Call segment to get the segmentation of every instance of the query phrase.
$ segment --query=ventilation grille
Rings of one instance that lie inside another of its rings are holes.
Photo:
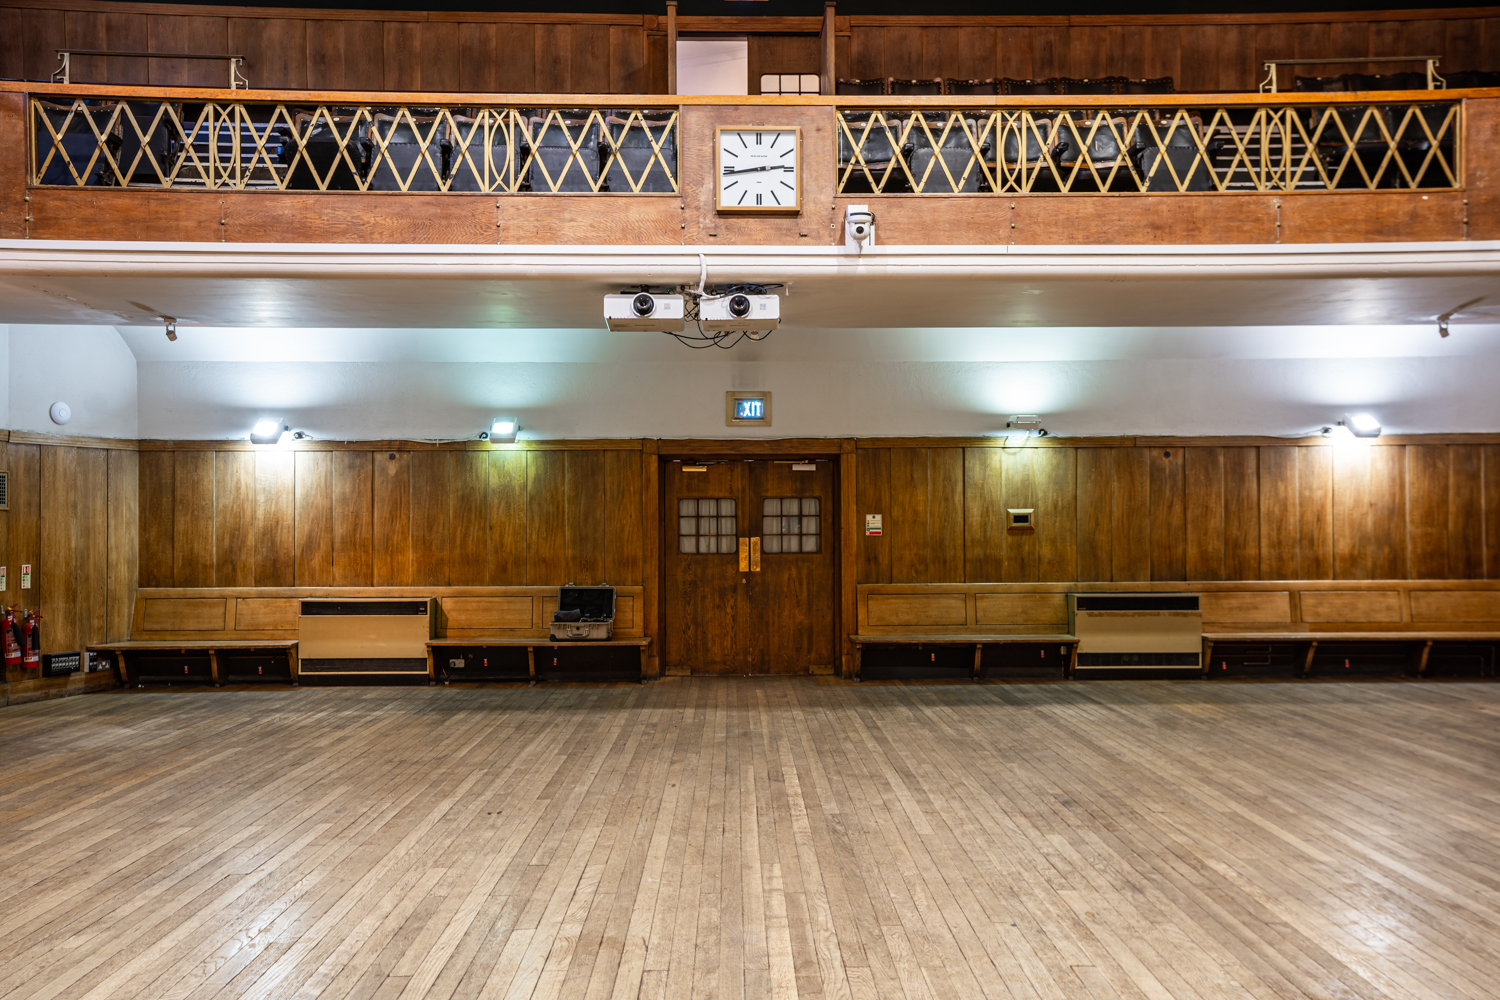
[[[299,660],[299,672],[308,674],[319,673],[420,674],[427,675],[427,661],[423,658],[352,658],[320,658]]]
[[[1165,667],[1178,668],[1191,667],[1196,668],[1201,666],[1200,653],[1079,653],[1076,664],[1077,668],[1146,668]]]
[[[8,470],[0,470],[0,510],[9,510]]]
[[[1195,595],[1079,595],[1076,599],[1076,610],[1099,612],[1107,611],[1130,612],[1158,611],[1200,611],[1199,597]]]
[[[355,601],[321,600],[303,600],[301,604],[300,615],[305,616],[424,616],[428,614],[428,602],[423,600]]]

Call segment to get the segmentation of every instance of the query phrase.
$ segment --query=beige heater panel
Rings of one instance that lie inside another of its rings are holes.
[[[1078,611],[1074,617],[1074,633],[1080,641],[1077,649],[1081,653],[1201,653],[1202,637],[1202,613],[1186,612],[1094,612]]]
[[[433,614],[423,615],[377,616],[299,616],[298,656],[303,659],[404,658],[425,658],[427,654],[426,643],[432,636]]]

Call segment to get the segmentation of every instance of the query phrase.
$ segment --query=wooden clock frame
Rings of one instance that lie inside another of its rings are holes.
[[[738,214],[784,216],[800,215],[802,207],[803,179],[803,156],[802,127],[796,126],[760,125],[744,126],[718,125],[715,130],[714,186],[715,212],[722,214]],[[796,186],[794,203],[780,206],[743,206],[725,205],[721,202],[722,188],[722,135],[724,131],[743,132],[759,132],[794,133],[796,146]]]

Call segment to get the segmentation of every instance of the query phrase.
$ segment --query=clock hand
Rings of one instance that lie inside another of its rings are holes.
[[[760,172],[774,170],[784,170],[787,168],[783,165],[766,165],[737,169],[731,168],[725,168],[724,175],[730,175],[751,172]]]

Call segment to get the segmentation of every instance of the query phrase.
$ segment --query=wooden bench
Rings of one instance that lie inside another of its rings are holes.
[[[648,637],[618,637],[607,640],[556,641],[546,638],[504,636],[453,636],[445,638],[434,639],[427,642],[429,676],[436,677],[435,649],[481,648],[525,648],[527,657],[527,678],[530,686],[537,684],[536,649],[577,649],[634,647],[639,651],[637,661],[638,681],[644,685],[646,679],[644,667],[645,650],[652,640]]]
[[[1214,644],[1249,643],[1306,643],[1300,655],[1302,663],[1297,676],[1310,676],[1314,658],[1321,643],[1359,643],[1363,644],[1386,643],[1406,643],[1414,646],[1412,663],[1419,678],[1425,676],[1434,644],[1439,642],[1485,644],[1500,642],[1500,631],[1334,631],[1320,632],[1298,631],[1266,631],[1262,632],[1227,632],[1205,633],[1203,639],[1203,676],[1210,676]],[[1495,672],[1494,653],[1492,649],[1488,665],[1489,673]]]
[[[218,655],[222,652],[250,652],[254,651],[285,652],[287,656],[291,682],[297,684],[299,676],[296,640],[131,640],[87,646],[87,651],[112,653],[116,661],[122,685],[127,687],[131,684],[129,654],[156,653],[208,654],[211,680],[216,687],[228,682]]]
[[[974,645],[972,679],[979,679],[984,645],[1027,644],[1053,644],[1069,647],[1068,661],[1064,668],[1064,675],[1071,678],[1076,667],[1078,639],[1072,635],[1060,634],[977,634],[962,635],[940,634],[914,635],[910,634],[890,635],[855,634],[849,637],[854,648],[853,667],[853,679],[858,683],[862,678],[863,646],[871,645]]]

